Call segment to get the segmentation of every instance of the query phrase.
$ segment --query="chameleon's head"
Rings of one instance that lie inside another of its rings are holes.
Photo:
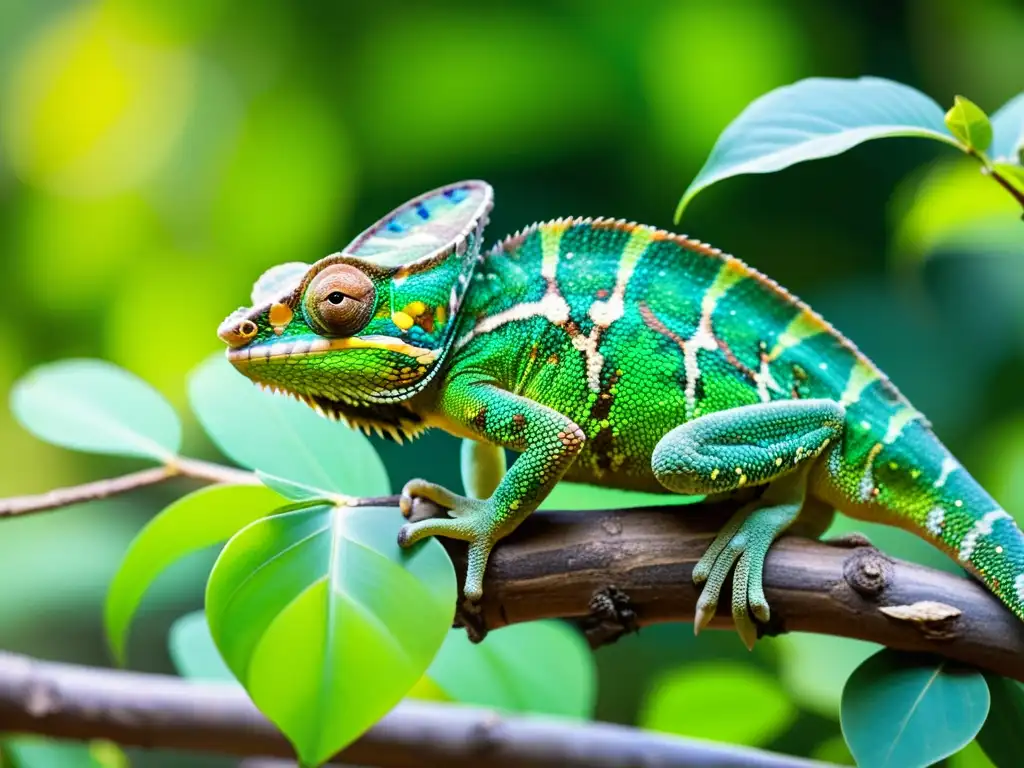
[[[485,182],[471,181],[450,185],[413,199],[367,229],[340,253],[327,256],[314,264],[288,263],[273,267],[258,279],[252,290],[252,307],[236,310],[221,324],[218,334],[229,345],[227,356],[239,372],[261,385],[293,395],[331,418],[341,418],[354,426],[381,431],[397,439],[415,434],[422,428],[416,411],[403,405],[426,387],[438,369],[453,339],[455,317],[479,257],[482,235],[492,203],[492,190]]]

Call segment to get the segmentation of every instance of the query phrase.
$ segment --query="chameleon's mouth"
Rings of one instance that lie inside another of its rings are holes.
[[[380,349],[398,353],[414,359],[419,365],[428,365],[434,362],[439,354],[438,350],[433,350],[414,346],[398,338],[380,335],[367,335],[369,336],[338,338],[334,339],[320,338],[309,340],[279,341],[254,345],[227,350],[228,360],[235,364],[278,362],[289,359],[324,354],[335,351],[349,349]]]

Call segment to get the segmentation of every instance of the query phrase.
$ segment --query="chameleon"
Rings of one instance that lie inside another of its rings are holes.
[[[483,234],[493,203],[493,189],[484,181],[462,181],[413,198],[368,228],[341,251],[312,263],[290,262],[271,267],[254,283],[250,306],[232,312],[218,332],[237,371],[265,388],[292,395],[327,417],[401,441],[437,427],[461,439],[465,496],[423,479],[410,480],[402,490],[400,506],[408,517],[414,498],[427,499],[448,510],[448,516],[404,523],[397,536],[402,547],[439,534],[468,542],[464,596],[479,601],[487,560],[496,542],[516,528],[562,479],[612,488],[716,497],[757,492],[730,517],[692,571],[693,582],[702,587],[694,615],[695,632],[710,622],[731,573],[731,617],[748,648],[771,613],[763,588],[763,565],[772,542],[788,529],[823,533],[835,512],[906,529],[941,549],[984,583],[1016,616],[1024,620],[1024,537],[1016,524],[939,440],[926,419],[855,345],[793,294],[735,257],[693,238],[645,225],[609,218],[561,218],[533,224],[484,250]],[[505,448],[519,455],[508,467]]]

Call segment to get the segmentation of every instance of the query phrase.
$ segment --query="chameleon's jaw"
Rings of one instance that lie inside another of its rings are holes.
[[[341,338],[328,338],[320,337],[287,341],[276,341],[227,349],[228,360],[235,364],[266,361],[281,362],[288,360],[323,355],[342,350],[361,349],[385,350],[398,353],[412,359],[414,364],[429,365],[436,361],[439,351],[414,346],[398,338],[380,335],[369,335]]]

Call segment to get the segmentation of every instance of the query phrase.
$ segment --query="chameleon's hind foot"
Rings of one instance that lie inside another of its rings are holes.
[[[697,604],[693,630],[698,633],[713,617],[719,601],[721,590],[731,570],[733,574],[732,597],[732,614],[737,632],[747,648],[752,650],[757,638],[757,628],[753,618],[766,623],[770,617],[770,609],[764,593],[762,577],[765,559],[773,540],[794,521],[800,509],[799,502],[765,507],[763,499],[737,511],[718,535],[694,569],[692,578],[696,584],[705,584]]]
[[[438,535],[469,542],[466,579],[463,591],[466,598],[472,601],[478,601],[482,595],[483,576],[491,549],[497,539],[491,501],[487,500],[472,499],[453,493],[438,485],[417,479],[407,483],[403,490],[400,501],[400,508],[407,517],[411,513],[413,497],[425,498],[447,509],[450,518],[432,518],[404,524],[398,534],[399,546],[407,547],[425,538]]]

